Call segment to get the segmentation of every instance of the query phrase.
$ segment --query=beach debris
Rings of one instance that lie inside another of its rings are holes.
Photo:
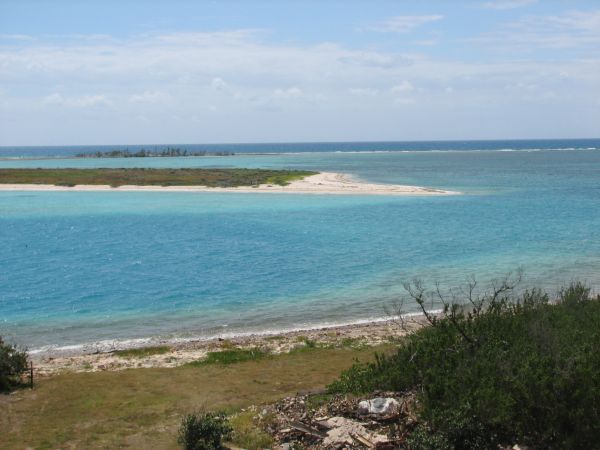
[[[355,420],[342,417],[332,417],[322,424],[330,429],[326,435],[322,443],[326,447],[336,447],[342,445],[352,445],[357,442],[364,445],[366,441],[368,448],[374,448],[376,442],[387,442],[388,438],[384,435],[367,430],[363,424]]]
[[[326,434],[315,428],[298,421],[292,421],[289,426],[294,429],[315,437],[320,438],[326,438],[327,436]]]
[[[400,411],[401,405],[396,399],[388,397],[388,398],[379,397],[359,402],[358,407],[358,414],[363,416],[367,415],[371,415],[379,417],[385,417],[387,418],[398,415]]]
[[[268,425],[262,428],[273,437],[275,449],[309,448],[322,450],[361,449],[387,450],[402,448],[405,438],[416,424],[415,412],[415,393],[374,392],[371,397],[366,399],[350,395],[335,395],[319,390],[310,393],[306,392],[285,398],[273,404],[256,407],[257,418],[269,416]]]

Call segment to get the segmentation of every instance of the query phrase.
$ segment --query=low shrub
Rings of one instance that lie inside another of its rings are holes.
[[[222,443],[223,439],[227,439],[231,436],[232,429],[224,413],[202,412],[187,415],[183,419],[179,431],[178,442],[184,450],[220,450],[225,448]]]
[[[134,348],[122,350],[115,351],[112,353],[116,356],[126,358],[142,358],[155,355],[159,355],[167,353],[172,349],[168,346],[153,346],[149,347]]]
[[[271,415],[256,415],[251,411],[247,411],[238,413],[230,418],[230,422],[233,430],[231,437],[231,442],[237,446],[247,450],[257,450],[271,448],[273,447],[273,439],[264,429],[275,418]]]
[[[236,348],[229,350],[225,350],[214,352],[209,352],[205,359],[191,362],[186,365],[196,367],[207,365],[216,364],[227,365],[237,363],[261,359],[269,355],[267,351],[259,348],[241,349]]]
[[[11,345],[4,342],[3,338],[0,335],[0,392],[8,392],[19,386],[21,382],[21,375],[27,368],[27,353],[18,349],[15,345]]]
[[[403,339],[396,352],[390,356],[378,355],[374,363],[354,365],[328,388],[333,392],[367,392],[377,390],[410,391],[417,392],[420,406],[417,412],[420,424],[407,439],[412,449],[497,449],[499,445],[521,444],[536,448],[563,449],[600,449],[600,297],[591,298],[589,288],[580,283],[574,283],[560,291],[557,302],[550,302],[547,294],[537,288],[517,295],[513,291],[514,285],[506,281],[480,296],[475,296],[471,284],[461,305],[457,296],[451,296],[451,302],[437,290],[434,294],[443,305],[443,314],[431,316],[425,307],[431,300],[431,294],[426,292],[421,283],[407,286],[412,297],[422,308],[431,326],[424,327]]]

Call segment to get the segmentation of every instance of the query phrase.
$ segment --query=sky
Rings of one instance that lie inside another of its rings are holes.
[[[197,1],[167,0],[0,0],[0,146],[57,145],[360,141],[600,137],[600,1],[505,0],[441,1],[376,0],[312,1],[241,0]]]

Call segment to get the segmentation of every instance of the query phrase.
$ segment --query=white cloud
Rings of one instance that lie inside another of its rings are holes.
[[[0,105],[0,143],[22,142],[27,128],[8,127],[6,118],[22,117],[21,122],[44,124],[58,142],[107,141],[105,129],[114,130],[109,139],[130,142],[152,139],[159,141],[231,140],[231,123],[236,124],[235,140],[311,139],[358,138],[365,139],[390,137],[397,129],[391,118],[403,117],[403,111],[411,110],[410,121],[426,109],[434,117],[423,119],[423,123],[438,123],[440,127],[433,136],[429,126],[420,136],[412,133],[411,138],[442,138],[443,130],[455,132],[440,115],[454,116],[451,111],[464,111],[463,117],[477,118],[482,104],[510,115],[527,98],[529,107],[544,103],[546,112],[555,92],[572,103],[559,110],[588,111],[600,84],[600,57],[598,53],[597,15],[571,11],[561,15],[528,17],[501,29],[502,36],[484,35],[476,42],[499,46],[498,39],[514,48],[532,48],[530,35],[539,46],[549,46],[547,29],[569,42],[578,52],[566,52],[559,58],[515,57],[512,51],[506,56],[488,51],[484,58],[456,57],[454,52],[438,54],[411,53],[329,43],[310,45],[274,43],[250,32],[189,33],[137,36],[119,40],[24,41],[18,48],[0,44],[0,85],[8,87]],[[523,86],[539,85],[537,90],[503,89],[519,83]],[[41,92],[49,94],[42,104],[52,105],[52,114],[40,106]],[[66,123],[78,124],[79,139],[66,128]],[[94,108],[93,119],[85,122],[86,115],[79,108]],[[169,108],[149,108],[150,103],[168,102]],[[350,130],[343,123],[370,124]],[[455,95],[442,94],[449,85],[455,90]],[[546,117],[538,123],[552,124],[551,117]],[[529,110],[524,122],[536,116]],[[542,124],[530,133],[541,134]],[[468,52],[470,43],[460,42]]]
[[[43,104],[48,105],[62,105],[71,107],[86,108],[100,106],[110,106],[111,102],[103,95],[87,95],[71,97],[65,97],[58,93],[53,93],[43,98]]]
[[[298,98],[303,96],[303,91],[297,87],[289,87],[291,88],[283,89],[276,89],[274,92],[274,97],[280,99],[291,99]]]
[[[497,0],[495,1],[489,1],[482,4],[482,8],[500,10],[506,10],[518,8],[527,6],[533,4],[537,2],[537,0]]]
[[[423,25],[443,19],[443,15],[412,15],[408,16],[395,16],[366,28],[372,31],[396,33],[409,33],[414,29]]]
[[[5,40],[26,41],[34,41],[37,39],[33,37],[28,35],[20,34],[0,34],[0,40]]]
[[[173,98],[168,94],[164,92],[156,91],[145,91],[144,93],[131,95],[128,100],[132,103],[146,103],[150,104],[157,103],[162,103],[167,101]]]
[[[404,93],[414,91],[414,86],[409,82],[405,80],[395,85],[391,88],[391,92],[396,93]]]
[[[221,91],[225,90],[229,88],[229,86],[223,79],[219,77],[212,78],[211,85],[214,90]]]
[[[558,15],[531,15],[506,24],[498,30],[485,33],[470,41],[481,43],[502,49],[525,51],[530,52],[537,48],[559,49],[584,48],[595,50],[600,44],[600,9],[590,11],[571,11]]]
[[[376,96],[379,92],[379,90],[371,88],[350,88],[349,90],[350,94],[357,96]]]
[[[416,101],[412,98],[398,97],[400,98],[395,98],[394,101],[395,104],[404,105],[411,105],[416,103]]]

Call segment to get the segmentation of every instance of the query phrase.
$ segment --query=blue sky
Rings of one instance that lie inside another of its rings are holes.
[[[38,145],[319,141],[600,137],[600,1],[497,0],[449,1],[169,1],[3,0],[0,4],[0,145]]]

